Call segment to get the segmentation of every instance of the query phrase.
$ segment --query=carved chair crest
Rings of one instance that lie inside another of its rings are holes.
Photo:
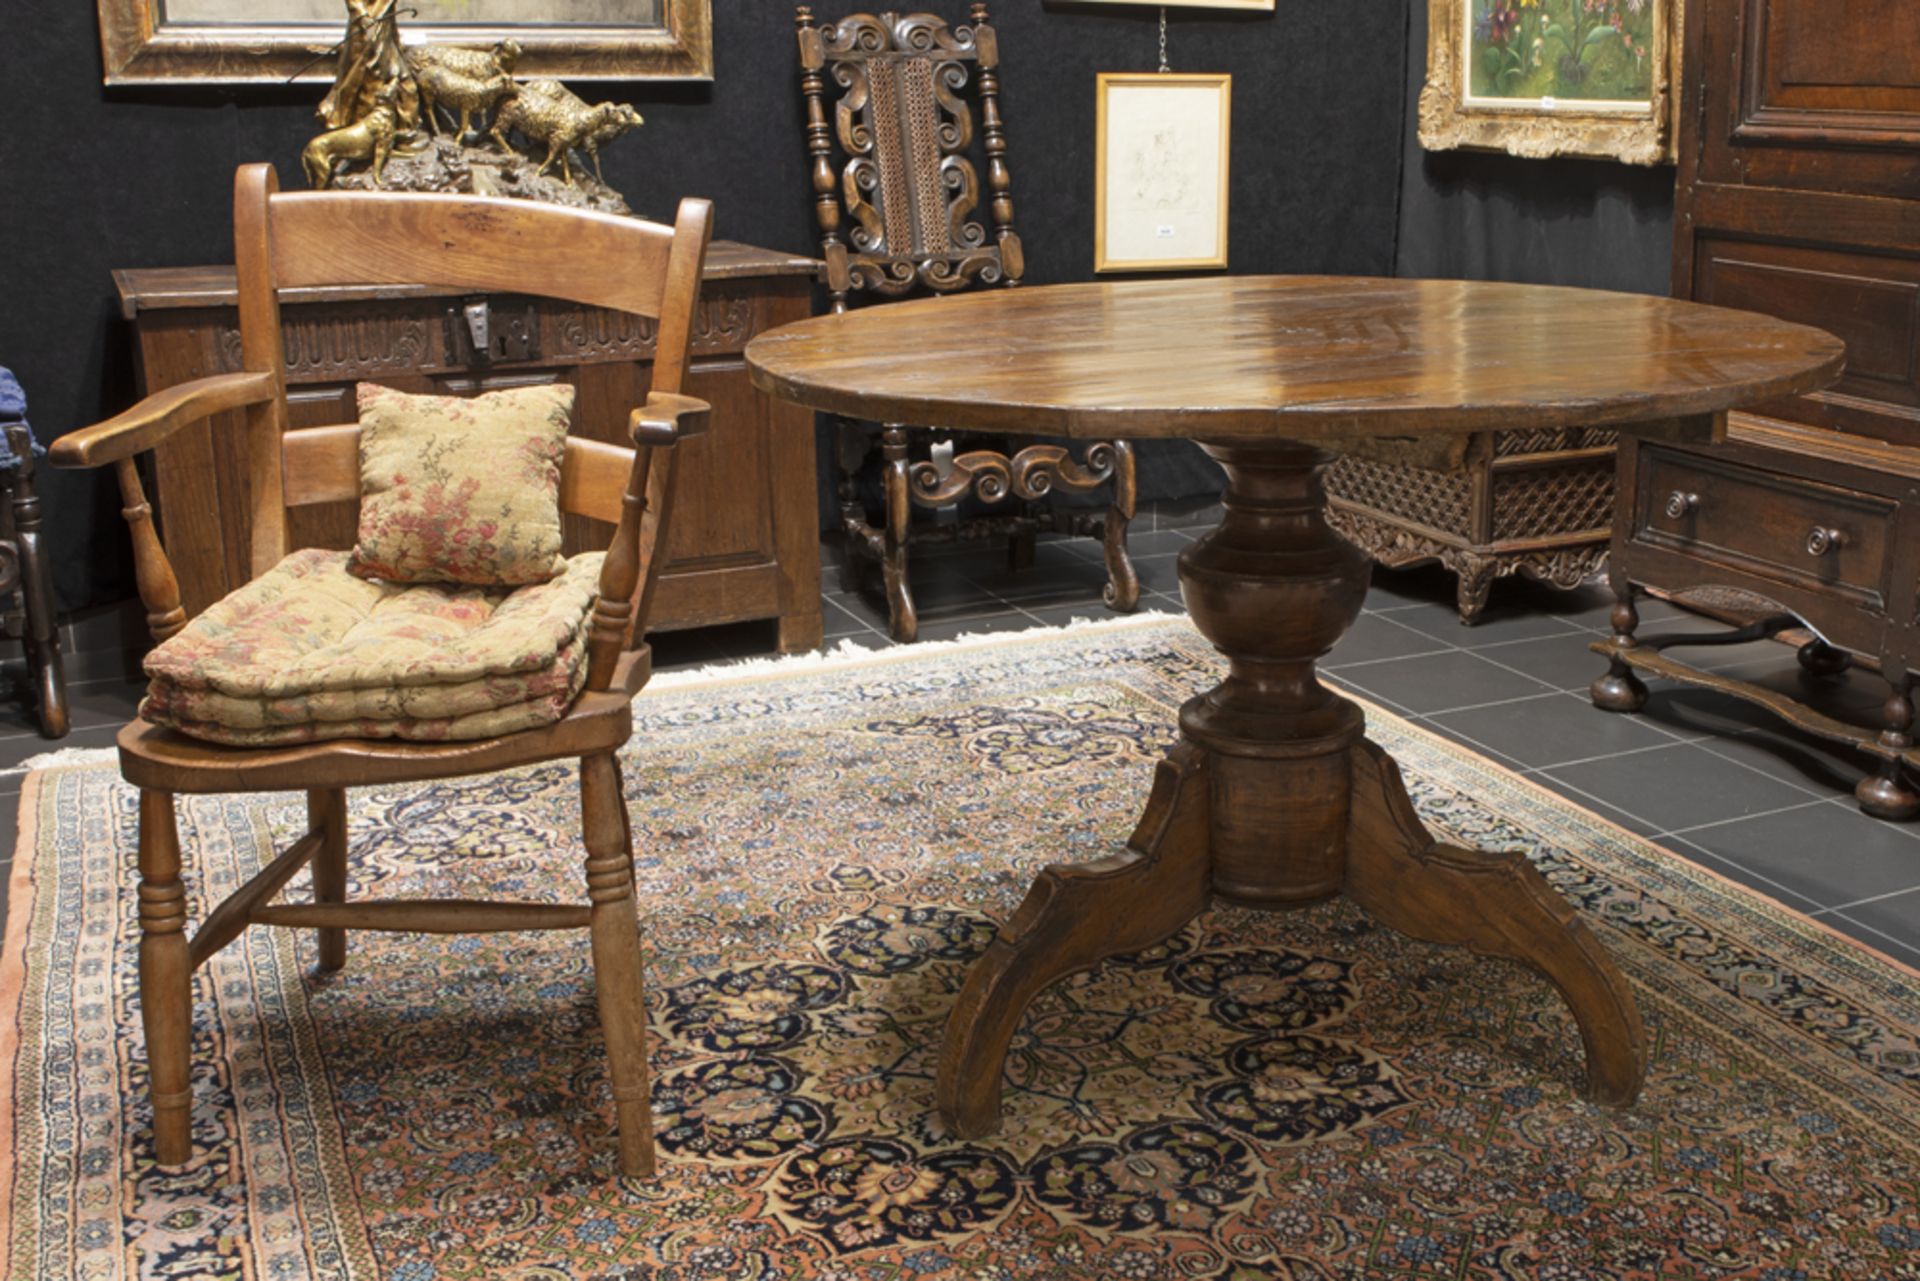
[[[933,14],[858,13],[816,26],[809,6],[796,9],[812,179],[834,311],[843,311],[852,289],[896,297],[922,287],[945,293],[977,283],[1015,283],[1024,269],[1015,231],[999,99],[997,40],[984,3],[971,6],[969,25],[953,26]],[[975,78],[992,237],[974,215],[982,202],[979,173],[969,153],[976,134],[972,104],[962,95]],[[828,127],[826,78],[828,74],[841,89]],[[834,143],[846,158],[838,175],[834,170]]]

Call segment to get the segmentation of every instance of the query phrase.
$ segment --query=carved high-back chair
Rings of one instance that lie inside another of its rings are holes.
[[[810,6],[797,6],[796,20],[812,184],[832,311],[842,313],[859,293],[891,298],[924,291],[948,293],[978,284],[1015,286],[1025,271],[1015,227],[999,95],[998,45],[985,3],[974,3],[969,25],[953,26],[933,14],[860,13],[816,25]],[[995,447],[958,450],[946,468],[930,456],[934,442],[950,442],[953,433],[888,424],[879,426],[884,524],[871,525],[858,486],[858,474],[875,446],[872,425],[842,422],[839,443],[841,516],[847,551],[843,572],[853,581],[874,560],[881,565],[893,638],[910,642],[917,634],[917,617],[907,579],[909,542],[975,537],[999,525],[1009,528],[1011,565],[1031,563],[1036,531],[1057,531],[1103,538],[1108,575],[1105,598],[1111,608],[1128,612],[1137,606],[1140,585],[1126,552],[1126,531],[1135,507],[1134,457],[1126,441],[1095,443],[1077,461],[1063,444],[977,436],[953,443]],[[970,494],[990,503],[1016,499],[1021,509],[1011,515],[916,527],[912,508],[947,506]],[[1111,484],[1112,499],[1103,516],[1055,510],[1044,501],[1052,492],[1089,493]],[[992,235],[973,216],[983,198],[977,169],[968,154],[976,136],[972,105],[962,92],[975,80]],[[829,122],[828,79],[841,89]],[[982,334],[982,356],[992,356],[993,335]],[[835,142],[846,160],[836,173]]]
[[[111,421],[62,437],[51,449],[56,466],[115,466],[134,543],[138,585],[156,641],[187,626],[174,575],[154,529],[135,458],[184,426],[230,410],[245,410],[252,576],[261,576],[288,554],[288,508],[358,500],[358,426],[289,430],[277,290],[322,285],[427,284],[554,297],[657,319],[658,344],[649,397],[630,414],[634,450],[569,436],[561,465],[560,509],[615,525],[584,634],[588,656],[585,686],[559,721],[499,737],[439,742],[349,739],[260,748],[229,747],[136,719],[117,738],[123,776],[139,790],[139,968],[157,1160],[176,1166],[190,1157],[192,971],[253,924],[315,928],[321,969],[344,965],[347,929],[447,932],[588,928],[618,1127],[619,1170],[632,1176],[651,1172],[653,1151],[630,831],[615,753],[631,735],[631,702],[651,672],[644,627],[672,496],[676,442],[705,428],[708,405],[680,394],[712,215],[708,201],[683,200],[674,227],[511,200],[386,193],[280,193],[271,167],[251,164],[237,172],[234,214],[243,369],[162,390]],[[463,776],[567,757],[579,757],[588,904],[581,906],[456,900],[347,900],[346,788]],[[177,793],[305,791],[310,830],[204,918],[190,938],[173,799]],[[312,864],[312,903],[274,903],[282,887],[304,866]]]

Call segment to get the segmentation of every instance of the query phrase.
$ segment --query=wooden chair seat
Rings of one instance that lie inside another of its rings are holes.
[[[122,729],[116,739],[123,777],[136,787],[161,787],[177,793],[204,794],[305,790],[320,776],[332,786],[350,787],[451,778],[616,750],[631,736],[631,701],[650,676],[650,651],[643,646],[624,655],[609,691],[581,693],[563,718],[553,724],[491,739],[431,743],[402,740],[345,739],[268,748],[232,747],[206,741],[137,719]]]

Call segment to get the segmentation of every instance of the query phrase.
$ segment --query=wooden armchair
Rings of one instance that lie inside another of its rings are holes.
[[[997,38],[984,3],[972,4],[969,25],[953,26],[930,14],[860,13],[817,25],[808,5],[797,6],[796,19],[811,177],[831,308],[841,314],[856,292],[894,298],[921,290],[948,293],[980,284],[1017,285],[1025,269],[1016,231],[1000,104]],[[986,436],[954,440],[954,433],[890,424],[879,426],[884,524],[870,524],[857,475],[874,449],[874,425],[842,421],[839,434],[840,502],[849,580],[876,560],[882,571],[893,638],[905,642],[917,636],[917,615],[907,581],[908,544],[1010,532],[1010,565],[1031,563],[1036,532],[1057,531],[1102,538],[1108,574],[1107,606],[1124,613],[1137,607],[1140,586],[1125,545],[1137,495],[1133,452],[1127,441],[1094,442],[1077,461],[1063,444]],[[952,523],[914,525],[912,509],[945,507],[969,495],[989,503],[1017,501],[1015,513]],[[975,72],[993,237],[971,216],[982,199],[978,172],[968,153],[975,134],[972,107],[963,95],[972,65]],[[1057,510],[1046,501],[1052,493],[1091,493],[1110,485],[1112,499],[1103,516]],[[929,458],[933,442],[951,440],[956,448],[949,468]],[[828,77],[842,88],[828,124]],[[848,159],[836,175],[833,154],[835,140]],[[992,351],[993,335],[982,334],[983,355]]]
[[[676,442],[705,428],[708,405],[680,394],[712,218],[707,201],[683,200],[674,227],[517,201],[380,193],[279,193],[272,168],[252,164],[235,178],[235,243],[244,370],[171,387],[106,423],[68,435],[51,449],[57,467],[115,466],[134,543],[139,588],[156,641],[186,626],[174,575],[156,534],[134,459],[182,427],[226,410],[245,410],[253,577],[275,566],[288,552],[287,509],[358,500],[358,428],[354,425],[288,430],[277,290],[328,284],[429,284],[550,296],[657,319],[657,345],[650,395],[630,416],[636,451],[569,437],[561,467],[561,510],[615,524],[589,622],[585,687],[558,722],[496,738],[440,742],[353,739],[258,749],[223,746],[138,720],[117,739],[123,775],[139,790],[140,979],[157,1159],[168,1166],[187,1161],[191,1147],[191,971],[253,924],[314,928],[321,968],[343,966],[349,928],[450,933],[563,928],[588,928],[618,1125],[619,1170],[630,1176],[651,1173],[653,1156],[639,939],[632,885],[631,838],[615,753],[631,735],[630,703],[651,672],[644,626],[672,497]],[[580,757],[587,906],[449,900],[347,902],[346,788],[480,773],[565,757]],[[307,833],[207,916],[189,939],[174,807],[175,793],[306,791],[311,824]],[[311,862],[313,902],[275,904],[280,888]]]

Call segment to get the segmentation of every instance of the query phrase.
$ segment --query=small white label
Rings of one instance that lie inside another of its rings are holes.
[[[1173,238],[1177,232],[1174,225],[1162,224],[1156,226],[1155,233],[1158,238]]]
[[[1543,110],[1553,110],[1556,105],[1556,99],[1551,96],[1545,96],[1539,101]]]

